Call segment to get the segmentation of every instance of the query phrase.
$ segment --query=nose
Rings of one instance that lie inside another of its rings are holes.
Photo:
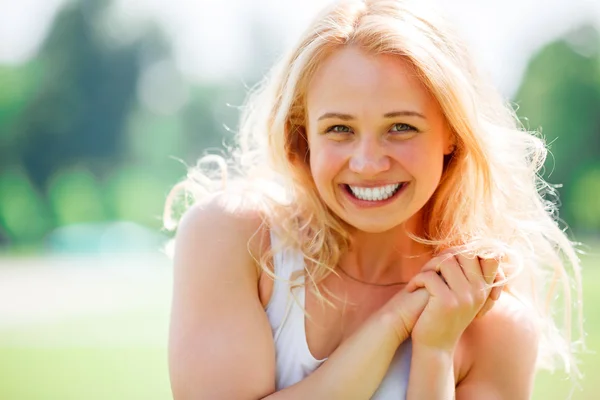
[[[391,165],[390,159],[386,154],[385,150],[381,143],[375,138],[364,138],[357,146],[354,150],[349,162],[349,167],[352,172],[363,175],[373,176],[386,171],[390,169]]]

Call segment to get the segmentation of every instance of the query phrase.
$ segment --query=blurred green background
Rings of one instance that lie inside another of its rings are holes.
[[[38,45],[27,58],[0,60],[0,399],[170,399],[166,349],[171,280],[169,262],[161,250],[169,234],[161,229],[161,216],[166,194],[203,152],[220,150],[231,139],[245,93],[279,54],[285,41],[278,33],[270,13],[247,13],[232,22],[216,2],[223,24],[233,23],[248,45],[241,56],[242,62],[223,56],[226,73],[219,75],[186,71],[176,36],[154,17],[128,19],[124,1],[119,8],[108,0],[78,1],[59,0]],[[592,352],[600,349],[600,111],[600,35],[597,20],[583,18],[548,39],[534,41],[527,50],[522,72],[503,87],[529,129],[541,129],[553,152],[543,173],[551,183],[560,184],[561,215],[572,237],[586,244],[583,261],[585,317],[589,352],[581,356],[584,378],[572,399],[600,399],[599,360]],[[572,386],[564,374],[541,372],[536,382],[535,399],[566,399]],[[9,4],[1,3],[0,12],[0,41],[18,42],[9,22],[16,23]],[[218,37],[187,37],[196,44],[200,66],[217,56],[200,45]],[[487,61],[507,69],[515,59],[495,60],[492,48]],[[208,7],[209,0],[195,4],[179,0],[177,7]],[[167,15],[174,6],[146,1]],[[33,8],[25,13],[34,26],[38,17]],[[233,52],[237,50],[223,47],[218,51]],[[225,9],[235,2],[223,2]],[[531,38],[537,28],[532,24]]]

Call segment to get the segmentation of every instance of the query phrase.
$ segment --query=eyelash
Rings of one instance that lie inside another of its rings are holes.
[[[418,130],[414,127],[410,125],[403,123],[397,123],[392,125],[393,126],[389,129],[396,127],[397,126],[402,126],[409,129],[402,129],[394,132],[398,133],[409,132],[413,131],[414,132],[418,132]],[[342,127],[350,129],[351,128],[345,125],[344,125],[336,124],[338,125],[333,125],[326,129],[325,133],[336,133],[341,134],[350,133],[352,132],[344,131],[334,131],[334,129],[338,127]]]

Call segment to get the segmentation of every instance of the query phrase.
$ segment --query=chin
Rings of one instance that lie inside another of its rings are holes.
[[[384,221],[375,221],[372,219],[365,220],[353,218],[348,218],[344,220],[351,229],[355,229],[362,232],[375,234],[384,233],[396,229],[400,227],[404,224],[405,220],[404,219],[400,219],[396,221],[391,221],[388,219]]]

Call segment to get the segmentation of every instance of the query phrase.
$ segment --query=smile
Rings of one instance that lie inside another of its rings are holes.
[[[367,187],[344,184],[347,193],[357,200],[369,202],[383,202],[390,199],[400,192],[407,184],[409,182],[399,182],[397,183],[372,187]]]

